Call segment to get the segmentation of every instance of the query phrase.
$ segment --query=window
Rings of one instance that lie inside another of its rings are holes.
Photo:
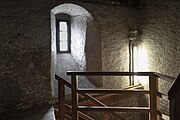
[[[66,20],[58,20],[57,18],[56,23],[56,34],[57,38],[56,36],[57,42],[57,52],[60,53],[70,53],[71,49],[70,51],[70,21]]]

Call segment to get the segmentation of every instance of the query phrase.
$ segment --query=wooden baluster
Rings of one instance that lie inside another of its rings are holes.
[[[152,120],[160,120],[159,115],[158,117],[159,103],[159,99],[157,95],[158,87],[158,78],[153,74],[152,73],[149,77],[149,83],[150,97],[150,104],[149,102],[150,106],[150,112],[149,119]]]
[[[109,113],[108,112],[104,112],[104,120],[109,120]]]
[[[74,75],[71,75],[72,90],[72,116],[73,120],[78,120],[79,119],[78,116],[78,94],[77,90],[78,86],[78,81],[77,76],[73,74]]]
[[[59,81],[58,82],[58,101],[59,115],[59,119],[61,120],[65,120],[65,85],[63,84]]]

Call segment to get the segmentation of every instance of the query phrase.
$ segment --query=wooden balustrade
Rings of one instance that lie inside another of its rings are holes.
[[[66,86],[72,89],[72,88],[71,84],[63,79],[57,75],[55,75],[55,79],[58,80],[58,110],[59,108],[58,112],[58,116],[59,120],[65,120],[66,117],[66,120],[72,120],[73,117],[70,116],[64,113],[67,111],[70,111],[72,108],[69,106],[65,104],[65,86]],[[88,116],[81,112],[78,112],[78,113],[82,119],[87,120],[94,120],[94,119]]]
[[[159,103],[159,97],[162,97],[162,95],[158,90],[158,78],[164,79],[167,80],[174,80],[174,78],[164,75],[158,73],[150,72],[86,72],[68,71],[67,74],[71,76],[71,84],[61,79],[56,75],[55,74],[55,78],[59,80],[59,108],[62,109],[59,114],[60,118],[60,120],[65,120],[65,99],[64,87],[65,85],[71,88],[72,90],[72,116],[73,120],[79,120],[80,115],[78,111],[104,111],[104,120],[108,120],[109,118],[109,113],[114,113],[112,114],[119,116],[113,111],[124,112],[148,112],[149,114],[149,119],[152,120],[160,120],[160,115],[158,103]],[[106,89],[78,89],[78,76],[135,76],[133,75],[140,76],[148,76],[149,78],[149,90],[118,90],[110,89],[112,90]],[[99,101],[88,94],[89,93],[112,93],[131,94],[148,94],[149,96],[149,107],[109,107],[100,101]],[[101,105],[102,106],[79,106],[78,103],[78,94],[84,95],[84,96]],[[121,118],[123,119],[125,120],[125,118]]]

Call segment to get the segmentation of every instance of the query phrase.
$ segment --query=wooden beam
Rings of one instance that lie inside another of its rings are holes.
[[[168,99],[168,95],[160,92],[157,92],[157,96],[163,99],[169,100]]]
[[[105,94],[98,96],[92,96],[92,97],[96,99],[95,102],[93,99],[80,102],[79,105],[90,105],[88,106],[100,105],[100,104],[96,102],[96,100],[101,101],[103,101],[104,104],[110,103],[114,102],[112,101],[120,100],[130,97],[130,96],[134,96],[136,94],[124,94],[113,93],[109,94]],[[135,85],[131,86],[127,86],[124,88],[128,90],[135,89],[143,89],[143,86],[141,85]],[[84,96],[85,94],[83,93],[82,95]],[[91,96],[92,95],[87,94],[89,95],[87,96]]]
[[[175,80],[175,79],[176,78],[172,77],[158,73],[154,72],[154,76],[155,75],[159,78],[164,80],[169,81],[171,82]]]
[[[109,120],[110,116],[109,117],[109,112],[104,112],[103,119],[104,120]]]
[[[108,107],[106,105],[97,99],[90,95],[86,93],[83,94],[83,95],[88,98],[92,100],[93,102],[91,103],[93,103],[104,106],[104,107]],[[113,111],[110,112],[118,118],[122,120],[126,120],[127,119]],[[104,119],[107,119],[108,120],[109,116],[109,113],[106,113],[105,111],[104,115]],[[112,99],[112,98],[111,97],[111,99]],[[104,101],[103,100],[103,102],[104,102]]]
[[[65,120],[65,87],[63,83],[62,85],[59,81],[58,83],[58,98],[59,96],[58,103],[58,108],[62,110],[59,111],[59,116],[60,120]]]
[[[117,100],[121,100],[135,95],[136,94],[108,94],[106,95],[97,97],[96,99],[100,101],[103,101],[104,105],[105,104],[111,103]],[[92,106],[99,105],[99,104],[89,100],[81,102],[80,101],[79,105],[85,105]]]
[[[85,120],[94,120],[94,119],[87,115],[79,111],[78,112],[79,117]],[[66,107],[67,111],[71,113],[72,109],[69,105],[66,105]]]
[[[71,88],[71,84],[62,78],[55,74],[55,79],[59,81],[57,82],[60,82],[65,85],[69,87],[70,88]]]
[[[150,97],[150,101],[149,99],[150,103],[149,104],[150,108],[150,112],[149,119],[152,120],[160,120],[160,117],[158,116],[159,104],[159,99],[157,95],[158,87],[158,79],[155,75],[151,75],[150,77],[149,75],[149,85]]]
[[[139,84],[140,85],[137,85],[125,86],[124,89],[143,89],[143,86]]]
[[[151,110],[147,107],[108,107],[94,106],[80,106],[79,105],[78,110],[83,111],[105,111],[110,112],[110,111],[125,112],[146,112],[147,113]]]
[[[80,88],[82,89],[78,89],[78,93],[112,93],[127,94],[149,94],[149,91],[147,90],[137,90],[139,89],[135,90],[125,90],[111,89],[92,89]]]
[[[78,87],[78,83],[77,76],[75,75],[71,75],[72,91],[71,89],[72,93],[72,116],[73,120],[79,120],[78,115],[78,93],[77,89]]]

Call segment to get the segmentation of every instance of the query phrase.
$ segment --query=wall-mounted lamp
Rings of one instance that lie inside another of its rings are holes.
[[[136,30],[130,30],[129,39],[129,40],[133,41],[131,40],[136,40],[137,39],[138,31]]]
[[[132,58],[133,56],[133,62],[132,60],[133,66],[132,64],[133,68],[132,67],[133,71],[134,72],[139,72],[148,71],[148,62],[147,51],[145,47],[143,46],[133,46],[133,54]],[[148,83],[147,82],[147,78],[148,80],[147,76],[134,76],[133,79],[134,84],[137,84],[135,85],[139,84],[146,85],[146,87]]]
[[[138,30],[130,30],[129,33],[129,72],[138,72],[147,71],[148,69],[148,61],[146,48],[142,45],[137,45],[138,42],[139,32]],[[145,79],[145,77],[134,76],[130,76],[132,77],[129,77],[129,85],[140,84],[147,84],[143,82],[146,80]]]
[[[133,53],[133,48],[134,44],[133,44],[136,39],[137,41],[138,31],[139,30],[134,29],[136,30],[130,30],[129,33],[129,72],[134,72],[134,67],[133,69],[134,65],[132,64],[134,64]],[[129,85],[134,85],[134,81],[133,77],[130,76],[129,79]]]

